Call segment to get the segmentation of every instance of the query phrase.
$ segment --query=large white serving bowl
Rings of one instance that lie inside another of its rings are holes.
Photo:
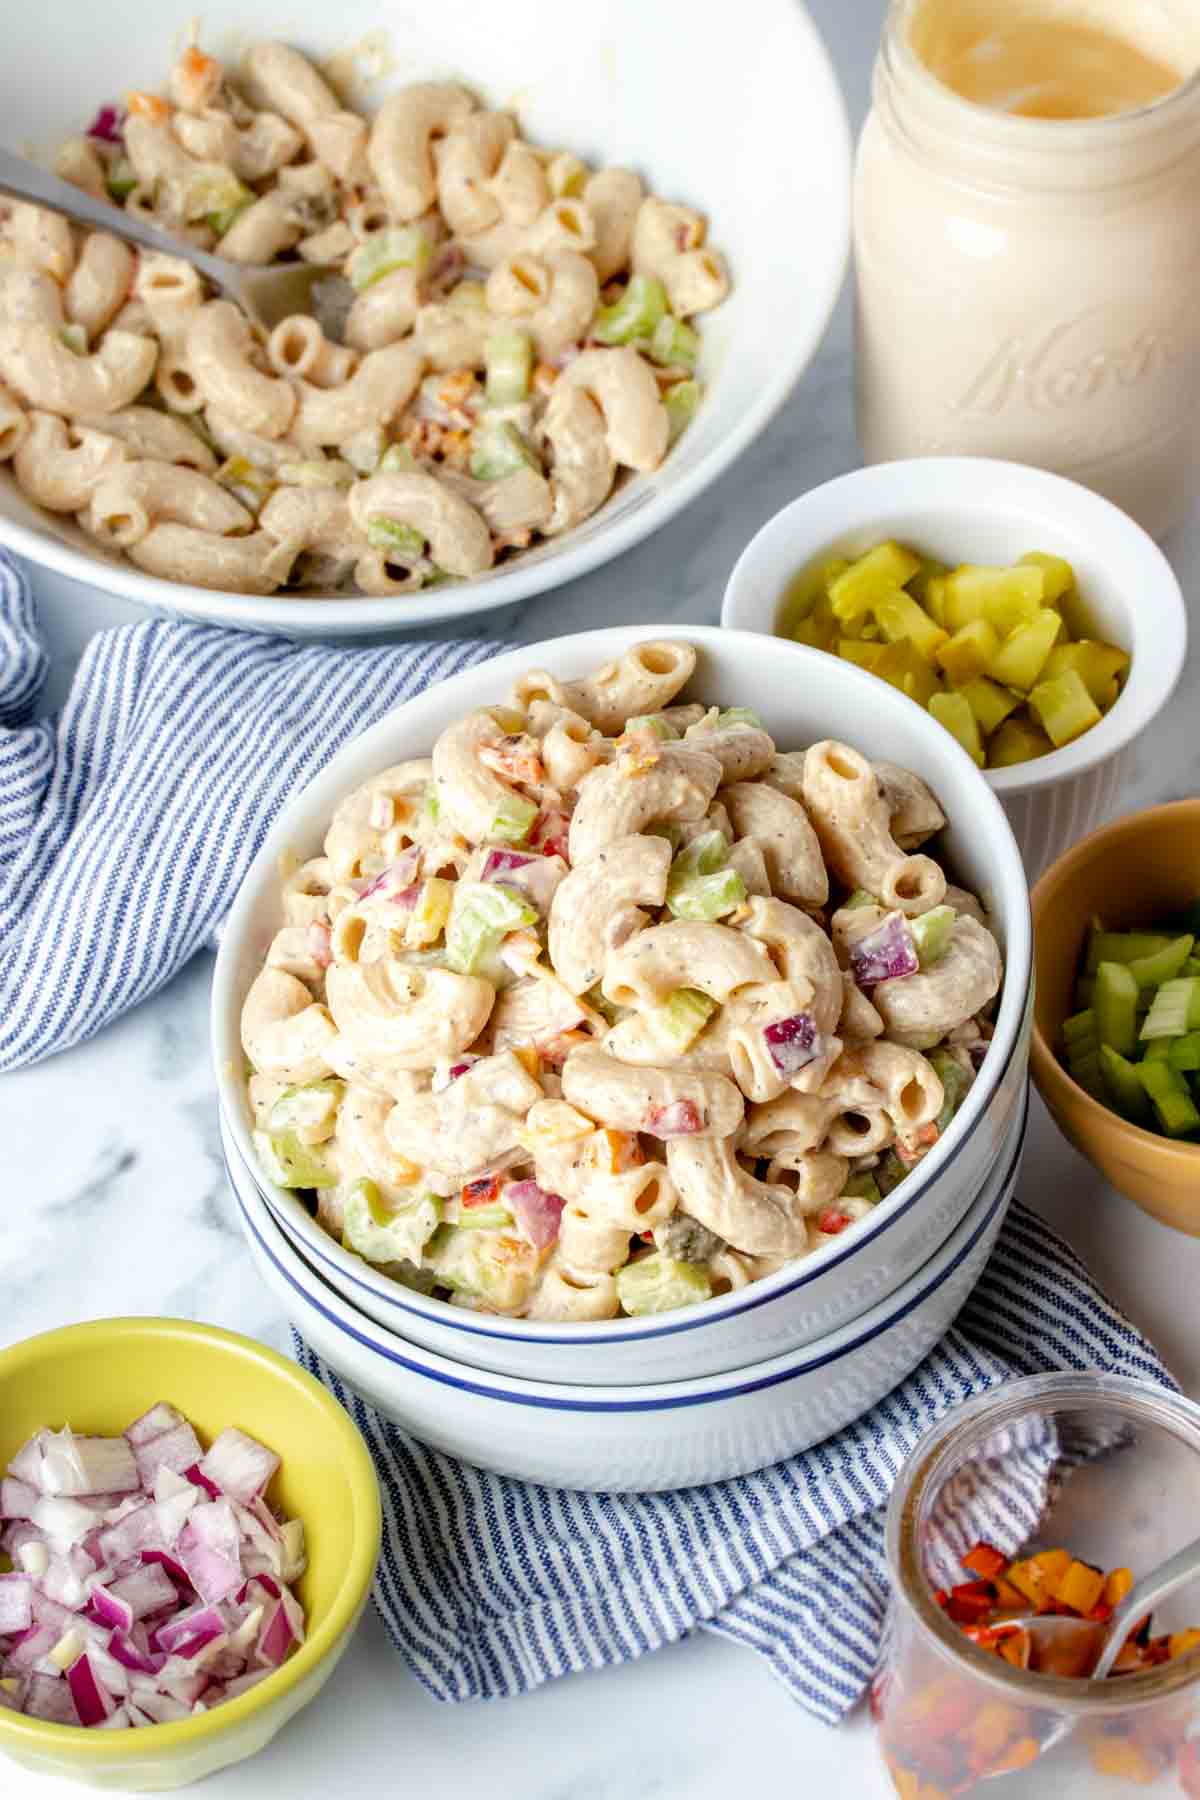
[[[782,509],[751,541],[730,575],[721,615],[724,626],[769,634],[776,632],[787,585],[795,575],[834,555],[854,557],[890,537],[946,563],[1009,564],[1033,549],[1064,556],[1072,563],[1098,635],[1131,653],[1131,670],[1117,702],[1099,724],[1069,746],[1028,763],[987,772],[985,779],[1008,813],[1031,884],[1050,862],[1112,813],[1138,739],[1169,700],[1181,673],[1187,646],[1187,613],[1178,580],[1160,548],[1138,524],[1108,500],[1069,480],[1035,468],[982,458],[921,458],[866,468],[817,487]]]
[[[728,256],[735,287],[724,307],[703,319],[705,405],[659,471],[624,483],[599,513],[570,534],[474,582],[391,599],[254,598],[169,583],[102,556],[66,515],[45,514],[24,500],[6,469],[0,477],[0,543],[59,572],[163,611],[294,636],[376,633],[485,613],[575,578],[642,540],[703,491],[760,434],[808,365],[824,332],[843,279],[850,239],[850,138],[841,96],[825,50],[801,0],[758,0],[750,30],[716,30],[678,0],[612,0],[506,1],[502,24],[472,0],[448,0],[417,10],[378,0],[341,0],[335,8],[285,0],[213,0],[200,15],[204,46],[232,63],[254,38],[279,37],[322,59],[340,52],[334,74],[348,102],[372,111],[393,87],[419,79],[460,79],[495,106],[515,108],[526,135],[539,144],[568,147],[588,161],[636,167],[657,194],[690,203],[710,215],[710,240]],[[46,0],[41,5],[6,7],[0,86],[0,142],[45,160],[62,138],[85,127],[99,104],[139,87],[161,88],[194,14],[187,5]]]
[[[482,1315],[414,1293],[343,1250],[317,1226],[296,1196],[260,1178],[263,1194],[295,1246],[356,1306],[407,1339],[462,1362],[519,1376],[605,1384],[676,1379],[737,1368],[823,1337],[898,1289],[951,1234],[990,1173],[1019,1104],[1026,1073],[1031,1011],[1031,940],[1027,889],[1017,849],[1002,810],[968,757],[936,722],[900,694],[854,667],[798,646],[720,629],[646,626],[645,638],[686,638],[700,653],[689,694],[706,702],[754,704],[783,750],[836,734],[870,755],[910,767],[930,782],[949,818],[944,849],[959,879],[983,897],[1003,946],[1007,972],[988,1058],[950,1129],[918,1167],[853,1233],[748,1288],[663,1317],[580,1324],[543,1323]],[[317,854],[336,802],[371,775],[397,761],[427,753],[439,731],[469,710],[505,699],[520,672],[539,667],[569,679],[617,657],[642,635],[612,628],[517,650],[457,676],[406,704],[339,752],[324,771],[286,806],[252,864],[228,918],[214,974],[212,1029],[220,1107],[243,1159],[255,1168],[239,1034],[240,1007],[279,922],[279,858]]]
[[[981,1275],[1013,1194],[1025,1138],[1028,1085],[1023,1082],[1020,1105],[1010,1120],[1001,1157],[955,1230],[921,1269],[858,1319],[811,1344],[721,1375],[617,1387],[577,1386],[484,1373],[393,1336],[351,1306],[308,1265],[268,1208],[223,1125],[226,1160],[244,1234],[256,1267],[303,1338],[357,1394],[412,1436],[457,1459],[546,1486],[613,1491],[651,1491],[689,1486],[738,1476],[796,1454],[860,1417],[908,1375],[947,1331]]]

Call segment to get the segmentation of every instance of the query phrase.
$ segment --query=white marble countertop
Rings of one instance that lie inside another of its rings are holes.
[[[750,1652],[701,1636],[633,1667],[561,1681],[529,1697],[472,1709],[437,1706],[411,1680],[371,1614],[324,1695],[259,1758],[208,1783],[211,1800],[248,1800],[268,1792],[309,1800],[353,1792],[488,1793],[494,1800],[723,1799],[794,1771],[858,1796],[889,1794],[862,1717],[834,1733],[800,1712]],[[72,1321],[126,1312],[196,1316],[287,1347],[287,1326],[244,1256],[222,1170],[205,1023],[211,958],[200,956],[159,996],[85,1046],[6,1080],[0,1102],[6,1156],[5,1229],[0,1236],[0,1345]],[[493,621],[493,632],[524,643],[600,624],[665,620],[716,622],[724,582],[741,548],[767,518],[798,493],[854,466],[849,309],[844,298],[822,351],[780,418],[716,489],[651,541],[604,570]],[[1079,1248],[1103,1284],[1156,1340],[1187,1390],[1200,1397],[1200,1333],[1195,1297],[1200,1277],[1200,1245],[1158,1226],[1113,1193],[1063,1142],[1037,1101],[1020,1192]],[[1122,810],[1195,791],[1198,750],[1188,700],[1200,669],[1195,652],[1171,711],[1143,741]],[[45,576],[35,583],[55,662],[50,698],[60,699],[84,641],[98,626],[138,616],[124,603]],[[883,0],[810,0],[839,69],[856,128],[862,118]],[[5,1765],[0,1790],[8,1800],[48,1800],[65,1786]],[[1200,515],[1167,547],[1187,589],[1200,577]]]

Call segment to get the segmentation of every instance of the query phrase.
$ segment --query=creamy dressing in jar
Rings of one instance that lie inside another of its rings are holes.
[[[859,435],[868,461],[929,454],[981,454],[1034,463],[1075,477],[1116,500],[1158,536],[1185,515],[1200,484],[1200,50],[1200,0],[894,0],[875,74],[874,103],[858,152],[856,222]]]

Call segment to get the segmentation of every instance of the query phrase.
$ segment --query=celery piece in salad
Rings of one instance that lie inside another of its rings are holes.
[[[868,1171],[862,1171],[849,1178],[839,1197],[843,1199],[861,1199],[872,1205],[879,1204],[883,1197],[878,1184],[873,1175]]]
[[[441,1215],[441,1203],[433,1193],[422,1192],[400,1207],[388,1206],[375,1182],[364,1177],[354,1181],[345,1192],[342,1231],[343,1245],[369,1262],[381,1264],[406,1261],[419,1264],[425,1245],[439,1226]]]
[[[450,915],[445,928],[446,955],[450,968],[467,975],[496,948],[502,938],[510,932],[537,923],[539,914],[519,892],[502,884],[458,881],[455,885]]]
[[[943,1085],[944,1101],[936,1121],[936,1126],[939,1136],[947,1129],[972,1084],[972,1078],[954,1055],[947,1051],[934,1049],[928,1052],[927,1057]]]
[[[512,1234],[443,1224],[425,1248],[424,1261],[433,1271],[438,1284],[466,1297],[481,1300],[503,1312],[521,1303],[527,1294],[529,1277],[536,1267],[537,1253],[532,1245]]]
[[[345,267],[345,277],[357,292],[362,292],[384,276],[404,268],[413,268],[420,274],[428,265],[432,255],[432,245],[426,233],[417,226],[410,225],[378,231],[360,243],[352,253]]]
[[[459,1229],[510,1230],[514,1224],[514,1218],[509,1208],[497,1202],[487,1205],[472,1207],[461,1207],[454,1222]]]
[[[513,792],[494,816],[486,833],[486,837],[508,844],[524,844],[537,818],[539,809],[535,803]]]
[[[736,909],[746,898],[745,882],[737,871],[728,867],[729,845],[722,832],[710,831],[695,838],[678,853],[669,872],[666,893],[667,908],[673,917],[697,920],[713,921]]]
[[[611,346],[628,344],[638,339],[651,338],[666,312],[667,305],[665,287],[657,278],[635,273],[630,278],[623,292],[612,305],[600,308],[592,324],[591,335],[598,343]]]
[[[290,1087],[272,1104],[267,1116],[267,1132],[273,1135],[288,1132],[295,1133],[302,1143],[312,1145],[320,1142],[332,1135],[340,1105],[345,1093],[345,1084],[337,1078],[325,1078],[314,1082]]]
[[[1200,1027],[1200,978],[1179,977],[1165,981],[1156,991],[1149,1012],[1141,1028],[1140,1037],[1145,1041],[1161,1038],[1179,1038]],[[1114,965],[1101,965],[1098,987],[1105,968]],[[1128,967],[1124,972],[1131,983],[1133,978]]]
[[[956,918],[953,908],[942,904],[908,921],[909,928],[922,970],[926,969],[936,963],[945,953],[949,946]]]
[[[672,993],[648,1014],[648,1023],[655,1034],[677,1054],[683,1054],[702,1032],[717,1009],[717,1002],[695,989],[679,988]]]
[[[253,1142],[260,1162],[269,1179],[286,1188],[311,1189],[336,1186],[337,1174],[314,1148],[302,1142],[293,1129],[278,1132],[258,1130],[253,1133]]]
[[[241,198],[231,201],[229,205],[209,212],[204,215],[204,221],[219,239],[229,231],[240,216],[254,203],[255,196],[249,189],[243,189]]]
[[[474,479],[485,481],[500,480],[525,468],[537,468],[536,459],[514,425],[485,415],[473,432],[468,471]]]
[[[426,540],[419,531],[381,514],[376,514],[369,517],[367,524],[367,540],[370,545],[393,556],[420,557],[424,555]]]
[[[658,321],[645,347],[652,361],[663,367],[681,367],[693,373],[697,362],[700,340],[696,331],[670,314],[666,314]]]
[[[672,741],[678,739],[680,734],[674,725],[661,714],[635,716],[626,720],[623,730],[625,735],[648,731],[663,741]]]
[[[257,197],[227,167],[217,164],[199,166],[187,179],[184,202],[187,221],[202,220],[214,228],[213,220],[240,212]]]
[[[436,826],[440,818],[441,804],[438,795],[435,781],[431,780],[427,782],[423,792],[421,812],[421,822]]]
[[[525,333],[514,329],[502,329],[489,336],[485,346],[485,396],[490,407],[505,407],[518,404],[528,397],[532,365],[532,342]]]
[[[58,335],[60,340],[76,356],[87,356],[89,348],[87,333],[81,324],[73,322],[60,327]]]
[[[626,1264],[616,1275],[617,1292],[623,1311],[630,1316],[644,1316],[672,1310],[708,1299],[712,1291],[709,1275],[703,1266],[670,1258],[659,1252],[654,1252],[636,1261]]]
[[[408,916],[405,928],[405,943],[414,947],[425,948],[435,943],[446,927],[453,901],[453,884],[444,878],[430,877],[422,882],[415,904]]]
[[[667,413],[669,422],[668,445],[673,445],[691,423],[700,405],[701,389],[697,382],[689,379],[672,385],[663,397],[663,404]]]
[[[748,707],[735,707],[719,711],[716,720],[716,729],[728,729],[742,726],[760,730],[763,729],[763,721],[758,712]]]
[[[881,902],[877,897],[862,889],[856,889],[841,904],[840,910],[856,910],[868,907],[881,907]]]
[[[132,163],[126,158],[120,157],[110,166],[105,185],[110,198],[120,206],[139,183]]]
[[[1132,1056],[1137,1039],[1137,1019],[1138,987],[1129,965],[1104,961],[1097,970],[1092,1006],[1096,1037],[1099,1044],[1108,1046],[1123,1056]]]
[[[232,456],[219,466],[213,478],[251,511],[257,514],[276,486],[273,477],[243,456]]]

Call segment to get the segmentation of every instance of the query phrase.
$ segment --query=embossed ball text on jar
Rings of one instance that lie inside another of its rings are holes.
[[[1183,0],[1042,0],[1020,12],[1030,41],[1010,42],[1008,0],[893,0],[875,74],[874,102],[859,148],[856,177],[857,395],[859,437],[868,462],[938,454],[985,455],[1032,463],[1076,478],[1112,499],[1159,537],[1184,517],[1200,488],[1200,11]],[[1048,61],[1035,57],[1039,18],[1050,35]],[[1078,15],[1079,59],[1071,60],[1072,13]]]

